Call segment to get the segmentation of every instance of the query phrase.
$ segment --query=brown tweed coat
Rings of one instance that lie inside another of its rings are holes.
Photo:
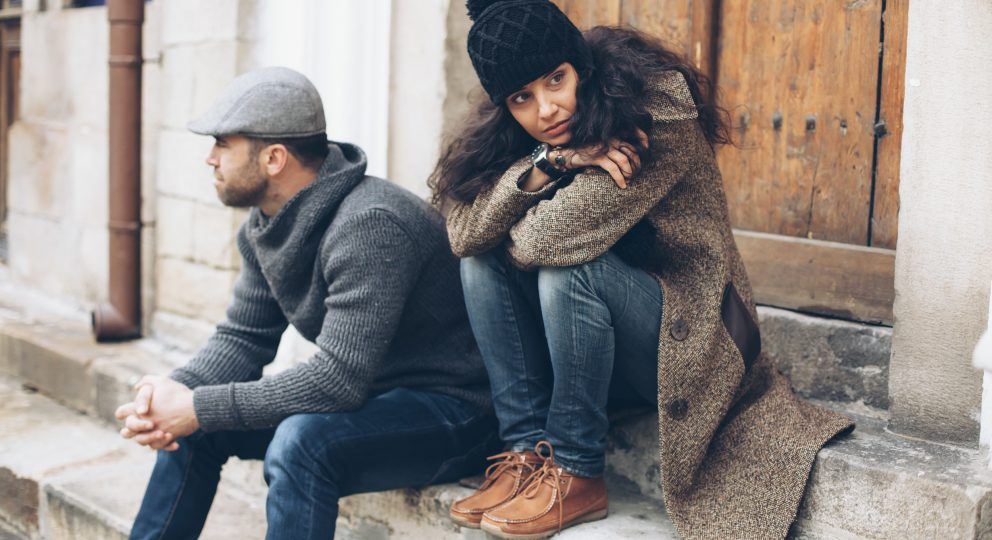
[[[471,256],[501,245],[521,267],[577,265],[594,259],[609,249],[656,276],[662,289],[664,303],[658,351],[659,456],[666,507],[681,536],[688,538],[783,538],[794,520],[815,455],[830,438],[854,426],[848,418],[796,398],[787,381],[761,352],[756,313],[748,278],[733,237],[722,180],[711,148],[704,136],[683,75],[671,70],[657,81],[649,96],[654,122],[651,137],[653,161],[634,177],[626,190],[619,190],[607,174],[598,168],[586,169],[565,186],[550,185],[535,194],[518,190],[517,183],[530,167],[527,157],[514,164],[494,186],[480,194],[472,204],[456,205],[448,211],[448,230],[453,250],[459,257]]]

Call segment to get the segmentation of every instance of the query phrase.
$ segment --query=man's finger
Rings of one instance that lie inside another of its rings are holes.
[[[135,403],[137,412],[142,415],[147,414],[150,408],[150,404],[154,387],[150,384],[146,384],[139,387],[134,403]]]
[[[148,446],[155,442],[160,440],[164,437],[164,433],[160,431],[156,430],[154,431],[139,433],[134,436],[134,440],[143,445]]]
[[[174,439],[170,434],[166,433],[163,437],[157,439],[150,444],[149,443],[149,447],[157,450],[161,450],[166,448],[174,444]]]
[[[155,426],[153,421],[146,419],[142,419],[134,415],[126,417],[125,424],[126,428],[136,433],[148,431],[154,428]]]
[[[172,442],[168,447],[164,448],[164,450],[169,451],[174,451],[179,449],[179,445],[178,442]]]
[[[121,436],[127,439],[129,439],[133,438],[136,434],[136,433],[125,427],[120,430],[120,432]]]
[[[135,414],[135,408],[133,402],[129,402],[124,404],[117,408],[115,412],[115,417],[119,420],[124,420],[129,416]]]

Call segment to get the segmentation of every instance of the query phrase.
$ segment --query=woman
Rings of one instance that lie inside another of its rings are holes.
[[[606,517],[607,495],[603,479],[607,400],[656,404],[659,412],[659,454],[666,508],[680,533],[694,537],[784,537],[794,517],[816,452],[828,439],[852,426],[847,418],[798,400],[761,351],[751,288],[732,235],[725,195],[712,146],[728,141],[711,83],[697,70],[644,35],[631,30],[594,28],[584,36],[547,0],[470,1],[469,55],[491,102],[483,103],[443,154],[431,179],[436,201],[446,213],[451,247],[462,260],[462,280],[471,323],[490,375],[500,434],[509,449],[496,457],[480,490],[452,506],[451,518],[507,538],[539,538],[580,522]]]

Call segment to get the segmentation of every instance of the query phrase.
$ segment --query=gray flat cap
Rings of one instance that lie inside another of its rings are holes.
[[[205,114],[187,124],[188,129],[197,134],[217,136],[222,135],[241,135],[272,138],[303,137],[326,132],[326,124],[321,98],[312,83],[302,74],[284,67],[269,67],[251,71],[235,78]]]

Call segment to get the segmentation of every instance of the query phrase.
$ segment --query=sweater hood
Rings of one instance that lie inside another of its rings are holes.
[[[294,195],[273,217],[267,217],[256,207],[251,210],[245,226],[248,239],[257,247],[277,248],[292,240],[304,241],[315,233],[321,235],[333,217],[340,203],[355,186],[364,178],[367,165],[367,157],[362,149],[352,144],[329,142],[329,154],[321,166],[314,181]]]
[[[297,281],[310,282],[313,278],[314,267],[323,238],[343,200],[365,177],[367,162],[366,154],[356,145],[330,142],[328,156],[318,171],[316,179],[288,201],[275,216],[268,218],[256,207],[252,209],[242,231],[253,252],[263,274],[281,304],[287,299],[292,303],[304,288],[292,284]]]

